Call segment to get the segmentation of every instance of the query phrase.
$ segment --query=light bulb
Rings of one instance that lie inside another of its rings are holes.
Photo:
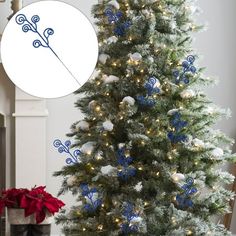
[[[188,235],[192,235],[193,232],[191,230],[187,230],[186,234]]]
[[[100,106],[96,106],[95,110],[98,112],[102,109],[101,108]]]
[[[98,230],[103,230],[103,225],[99,225],[98,228]]]

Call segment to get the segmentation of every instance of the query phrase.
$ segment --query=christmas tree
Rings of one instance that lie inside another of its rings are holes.
[[[221,116],[228,116],[228,111],[223,110],[214,105],[202,90],[206,86],[212,84],[214,80],[203,75],[203,69],[197,66],[197,54],[191,49],[192,33],[202,28],[194,23],[193,16],[198,10],[191,0],[106,0],[94,6],[93,11],[97,26],[100,49],[99,61],[97,67],[97,75],[83,86],[77,93],[86,95],[75,104],[85,115],[84,120],[74,123],[69,137],[74,137],[73,147],[80,149],[80,158],[78,163],[66,166],[54,175],[65,177],[59,195],[71,190],[79,203],[68,212],[63,212],[58,218],[58,223],[62,223],[65,235],[138,235],[159,236],[210,235],[214,236],[231,235],[222,225],[214,222],[212,216],[221,216],[230,211],[228,203],[235,195],[223,185],[232,183],[234,179],[232,175],[219,169],[222,164],[235,158],[230,149],[233,141],[220,131],[210,128]]]

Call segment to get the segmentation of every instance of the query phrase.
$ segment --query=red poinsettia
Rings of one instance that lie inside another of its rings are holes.
[[[58,212],[60,208],[64,206],[65,204],[61,201],[45,191],[46,186],[42,186],[38,187],[35,187],[30,190],[26,189],[12,189],[5,191],[2,192],[2,196],[0,199],[0,215],[5,207],[12,208],[21,208],[25,209],[25,217],[35,214],[36,221],[37,223],[41,223],[45,218],[47,213],[49,213],[53,215],[57,212]]]
[[[22,197],[30,191],[27,189],[17,189],[13,188],[2,192],[0,199],[0,215],[2,214],[3,210],[5,207],[12,208],[20,208],[20,205]]]

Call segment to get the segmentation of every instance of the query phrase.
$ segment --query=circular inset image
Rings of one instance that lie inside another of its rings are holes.
[[[27,6],[14,15],[6,27],[3,34],[1,44],[1,55],[4,68],[9,77],[17,87],[34,96],[45,98],[55,98],[64,96],[69,94],[80,88],[91,76],[97,63],[98,53],[98,42],[95,30],[89,20],[77,9],[65,3],[56,1],[41,1]]]

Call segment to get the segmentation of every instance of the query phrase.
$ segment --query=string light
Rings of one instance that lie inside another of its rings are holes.
[[[98,80],[96,84],[99,85],[102,83],[99,81]]]
[[[195,31],[196,30],[196,26],[192,24],[191,27],[192,31]]]
[[[104,158],[100,155],[97,155],[96,159],[98,160],[102,160]]]
[[[187,230],[186,234],[188,235],[192,235],[194,233],[190,230]]]
[[[86,231],[86,228],[83,228],[83,231]]]
[[[175,217],[170,218],[172,219],[172,223],[175,224],[176,224],[176,220]]]
[[[128,150],[125,151],[125,156],[128,157],[130,156],[130,151]]]
[[[118,219],[117,217],[115,220],[116,223],[119,223],[120,221],[119,217]]]
[[[86,152],[86,154],[90,156],[92,153],[93,152],[90,151]]]
[[[151,132],[149,129],[146,133],[149,135]]]
[[[98,112],[101,111],[101,107],[100,106],[96,106],[95,110]]]
[[[103,225],[99,225],[98,228],[98,230],[101,230],[99,231],[103,230]]]
[[[141,167],[139,167],[138,170],[142,171],[144,169]]]
[[[160,172],[158,172],[157,171],[156,176],[160,176]]]

